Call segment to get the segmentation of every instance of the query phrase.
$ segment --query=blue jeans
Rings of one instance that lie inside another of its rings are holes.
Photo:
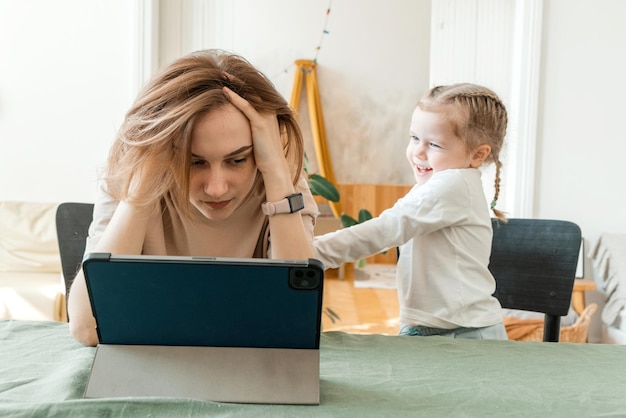
[[[399,335],[404,336],[430,336],[437,335],[452,338],[477,339],[508,340],[508,337],[504,325],[500,323],[495,325],[478,328],[466,328],[462,327],[451,329],[431,328],[433,327],[418,326],[402,325],[400,330]]]

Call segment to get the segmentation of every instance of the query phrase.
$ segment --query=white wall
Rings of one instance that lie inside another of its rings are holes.
[[[429,78],[430,26],[430,1],[387,0],[383,3],[376,0],[345,0],[333,2],[329,26],[330,34],[325,38],[319,57],[318,74],[330,153],[338,182],[413,183],[414,179],[405,158],[410,118],[418,99],[428,87]],[[315,46],[320,31],[311,29],[309,38]],[[304,59],[312,53],[304,51]]]
[[[42,201],[91,200],[97,166],[105,160],[108,148],[125,110],[131,104],[131,66],[130,19],[132,3],[125,0],[20,0],[0,0],[0,199]]]
[[[603,231],[626,233],[626,195],[622,182],[626,176],[624,126],[626,111],[626,42],[626,26],[622,23],[626,13],[626,2],[619,0],[590,0],[586,1],[550,0],[545,2],[543,67],[538,155],[538,168],[536,190],[536,216],[568,218],[580,224],[587,239],[594,242]]]
[[[581,225],[587,252],[603,232],[626,233],[626,193],[622,182],[626,176],[624,126],[626,111],[626,83],[623,78],[626,73],[626,26],[622,23],[626,12],[626,2],[619,0],[546,0],[545,5],[539,131],[538,137],[535,212],[536,217],[569,219]],[[599,333],[600,314],[595,314],[590,339],[597,340]],[[593,278],[591,263],[586,259],[586,278]],[[603,302],[603,297],[596,293],[588,297],[589,301]]]

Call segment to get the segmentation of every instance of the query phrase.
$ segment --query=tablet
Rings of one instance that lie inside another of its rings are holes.
[[[288,260],[162,256],[113,255],[106,253],[90,253],[84,259],[83,268],[93,313],[96,320],[99,342],[106,344],[129,344],[191,346],[301,348],[319,348],[324,270],[320,260]]]

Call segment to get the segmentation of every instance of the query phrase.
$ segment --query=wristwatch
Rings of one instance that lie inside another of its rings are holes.
[[[294,193],[279,201],[275,202],[266,202],[261,205],[262,210],[265,215],[272,216],[278,214],[285,214],[294,213],[303,209],[304,207],[304,201],[302,193]]]

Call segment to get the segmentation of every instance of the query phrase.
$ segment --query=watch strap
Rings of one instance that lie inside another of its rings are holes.
[[[263,213],[269,216],[272,216],[278,214],[285,214],[294,213],[303,209],[304,207],[304,201],[302,193],[294,193],[279,201],[275,202],[266,202],[261,205]]]

